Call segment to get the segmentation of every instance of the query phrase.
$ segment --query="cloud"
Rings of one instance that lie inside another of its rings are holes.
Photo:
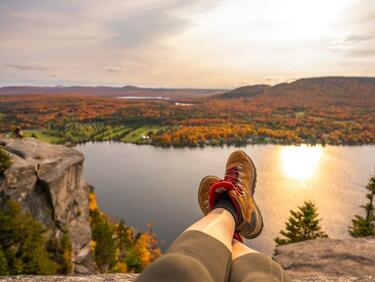
[[[17,70],[26,71],[39,71],[48,72],[48,68],[44,66],[38,65],[27,65],[9,64],[4,65],[9,68],[12,68]]]
[[[234,87],[241,83],[283,82],[286,78],[313,75],[331,75],[332,71],[361,74],[361,69],[375,71],[374,46],[375,7],[372,0],[327,0],[306,1],[306,5],[297,0],[284,1],[274,0],[233,1],[229,0],[78,0],[53,1],[49,0],[0,0],[0,84],[28,82],[75,83],[110,84],[117,85],[128,84],[158,86]],[[344,70],[339,64],[344,61],[350,61],[353,68],[347,65]],[[346,15],[341,11],[348,8]]]
[[[22,34],[26,36],[32,35],[36,38],[71,41],[80,41],[97,39],[114,46],[138,47],[148,43],[160,41],[169,36],[173,36],[186,30],[194,24],[190,19],[192,15],[214,7],[221,1],[209,0],[145,0],[140,2],[125,0],[110,0],[104,2],[100,0],[66,0],[62,1],[34,0],[23,1],[19,0],[0,0],[0,35],[6,34],[11,37]]]
[[[111,67],[104,69],[108,72],[115,73],[119,73],[123,72],[120,68],[116,68]]]
[[[375,48],[370,48],[366,49],[354,49],[350,50],[350,54],[351,54],[356,57],[375,57]]]
[[[339,23],[340,27],[337,38],[331,41],[330,47],[335,51],[339,52],[344,55],[346,60],[350,58],[354,65],[357,65],[356,60],[360,60],[363,65],[363,58],[368,58],[370,63],[375,54],[375,32],[374,28],[375,24],[375,8],[373,0],[355,0],[357,1],[352,1],[345,13],[342,15],[342,19]]]
[[[150,9],[132,15],[126,19],[119,19],[111,23],[111,29],[116,35],[115,39],[126,46],[131,47],[138,47],[150,43],[164,39],[165,37],[180,33],[187,29],[191,25],[188,20],[169,13],[167,11]]]
[[[350,42],[350,41],[357,42],[366,41],[375,39],[375,34],[369,34],[365,35],[351,35],[345,38],[345,41]]]

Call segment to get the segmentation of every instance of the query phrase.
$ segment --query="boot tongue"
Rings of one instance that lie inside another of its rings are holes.
[[[221,194],[217,192],[220,189],[221,193],[224,193],[221,190],[222,189],[226,190],[228,193],[230,190],[234,190],[236,189],[234,184],[231,182],[223,180],[220,180],[213,183],[210,188],[208,197],[210,210],[211,208],[212,210],[215,206],[215,201],[217,200],[217,196]]]

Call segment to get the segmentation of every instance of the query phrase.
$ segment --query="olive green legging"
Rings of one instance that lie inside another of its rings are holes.
[[[174,282],[178,281],[185,282],[193,282],[197,281],[208,282],[222,282],[226,281],[235,282],[246,282],[291,281],[286,272],[276,263],[271,259],[264,255],[259,253],[252,253],[241,256],[232,262],[231,253],[226,246],[214,238],[200,231],[188,231],[181,234],[168,249],[166,253],[145,269],[143,273],[138,277],[137,282]]]

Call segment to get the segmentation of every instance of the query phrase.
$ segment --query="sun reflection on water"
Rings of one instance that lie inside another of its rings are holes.
[[[282,169],[285,175],[289,178],[302,181],[307,180],[313,177],[319,165],[323,151],[322,146],[313,146],[302,145],[300,146],[295,146],[285,147],[281,148],[281,161]]]

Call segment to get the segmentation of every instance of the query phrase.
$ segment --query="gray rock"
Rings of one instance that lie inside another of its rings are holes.
[[[0,277],[0,281],[5,282],[62,282],[60,281],[69,282],[100,282],[118,281],[125,282],[132,282],[136,280],[137,274],[103,274],[99,275],[75,276],[22,276],[4,277]]]
[[[329,239],[322,239],[306,241],[298,243],[281,246],[276,248],[274,259],[295,278],[312,277],[317,277],[321,276],[328,277],[340,277],[344,276],[351,277],[358,277],[375,276],[375,237],[369,237],[367,238],[361,238],[341,240]],[[356,280],[346,280],[349,281],[358,281]],[[335,281],[342,281],[340,280],[332,280]]]
[[[12,166],[4,172],[4,176],[0,180],[0,203],[6,199],[14,199],[20,203],[24,211],[29,213],[37,220],[53,230],[57,237],[61,236],[62,232],[69,232],[72,245],[72,260],[77,270],[83,266],[89,273],[94,271],[93,261],[90,254],[89,245],[91,238],[91,230],[89,220],[89,204],[88,200],[89,186],[86,182],[82,180],[83,154],[74,149],[59,145],[52,145],[33,138],[19,139],[6,138],[1,141],[6,146],[2,147],[12,156]]]
[[[110,282],[108,281],[134,282],[138,276],[138,274],[103,274],[99,275],[73,276],[22,276],[4,277],[0,277],[0,282],[63,282],[61,281],[68,282]],[[315,282],[375,282],[375,277],[365,277],[361,278],[351,277],[330,277],[317,276],[313,277],[309,277],[301,279],[296,279],[292,282],[306,282],[308,281]]]

